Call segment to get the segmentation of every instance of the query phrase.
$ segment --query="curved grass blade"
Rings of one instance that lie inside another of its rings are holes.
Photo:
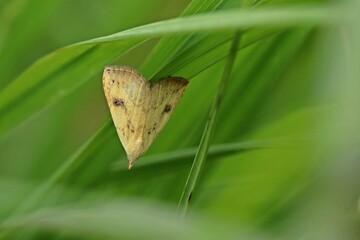
[[[298,7],[289,7],[269,8],[230,10],[215,12],[211,14],[201,14],[193,16],[179,18],[162,21],[130,29],[122,32],[78,43],[75,45],[101,42],[114,41],[131,38],[152,37],[157,37],[178,34],[186,34],[203,32],[228,31],[236,29],[243,29],[253,27],[265,26],[292,27],[303,25],[309,25],[313,26],[320,25],[327,25],[333,23],[338,23],[338,20],[341,19],[341,14],[335,8],[310,6],[306,7],[296,6]]]
[[[317,139],[300,137],[296,138],[283,138],[260,139],[256,140],[246,141],[235,143],[217,144],[209,147],[208,157],[214,159],[221,157],[227,156],[233,154],[237,154],[244,151],[250,151],[259,149],[276,148],[298,148],[307,147],[309,142]],[[137,163],[136,168],[146,167],[165,163],[185,161],[189,161],[194,158],[199,148],[193,147],[195,148],[188,148],[160,154],[145,156]],[[124,161],[120,161],[115,163],[110,167],[114,171],[126,171],[129,169]]]
[[[8,132],[13,128],[26,120],[34,114],[65,97],[72,91],[98,73],[103,69],[104,64],[109,63],[127,52],[133,47],[141,42],[140,40],[127,40],[109,44],[96,44],[82,45],[74,47],[67,47],[56,51],[38,61],[2,91],[0,93],[0,136]]]

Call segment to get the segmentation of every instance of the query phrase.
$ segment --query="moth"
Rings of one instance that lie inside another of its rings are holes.
[[[164,126],[177,106],[188,84],[188,80],[180,77],[166,77],[154,83],[147,81],[139,72],[132,68],[125,66],[109,66],[104,68],[103,79],[103,86],[105,95],[117,133],[124,148],[129,162],[127,167],[130,169],[136,160],[145,153]]]

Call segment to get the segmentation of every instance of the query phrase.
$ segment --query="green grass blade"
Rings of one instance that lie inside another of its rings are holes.
[[[210,146],[208,153],[208,158],[211,158],[215,160],[220,157],[224,157],[228,155],[235,154],[246,151],[250,151],[259,149],[276,148],[299,148],[306,147],[311,140],[315,142],[316,138],[307,138],[302,137],[294,138],[296,137],[288,138],[283,138],[274,138],[253,140],[234,143],[218,144]],[[143,157],[136,165],[137,169],[144,167],[152,166],[160,164],[176,162],[177,164],[184,161],[190,162],[195,156],[199,148],[194,147],[192,148],[187,148],[164,153],[162,154],[157,154]],[[124,161],[120,161],[113,164],[111,168],[115,171],[128,171],[128,164]]]
[[[188,205],[200,175],[200,172],[204,164],[207,157],[208,151],[210,145],[211,139],[214,133],[218,116],[223,98],[226,90],[231,72],[236,56],[238,43],[240,39],[240,34],[236,33],[234,37],[232,45],[230,51],[229,58],[225,67],[223,76],[218,89],[217,95],[210,111],[209,116],[208,122],[206,124],[204,131],[197,154],[196,155],[183,191],[178,207],[178,214],[182,217],[184,217],[187,211]]]
[[[9,1],[4,7],[0,7],[0,56],[1,54],[0,63],[0,89],[4,88],[7,84],[17,76],[27,56],[33,54],[34,43],[38,38],[47,21],[54,13],[59,5],[60,1],[39,1],[20,0],[16,1]],[[31,21],[28,20],[30,16]]]
[[[230,48],[232,33],[225,33],[220,36],[218,34],[210,35],[192,46],[179,55],[176,59],[167,64],[161,71],[156,74],[154,78],[158,79],[162,76],[175,75],[180,76],[184,76],[189,79],[191,79],[203,71],[227,57],[229,52],[226,50]],[[243,33],[242,40],[238,45],[237,50],[240,51],[251,45],[268,37],[284,31],[284,29],[275,28],[257,29],[259,28]]]
[[[150,79],[153,79],[155,73],[164,67],[164,65],[178,53],[184,46],[187,42],[191,36],[170,36],[162,39],[160,41],[156,46],[148,57],[146,61],[143,65],[141,69],[142,74]],[[215,10],[224,0],[211,0],[209,1],[197,0],[191,2],[181,15],[182,16],[187,16],[201,13],[208,12]]]
[[[292,27],[302,25],[325,25],[333,23],[337,23],[341,16],[336,9],[328,7],[302,7],[299,6],[295,7],[262,8],[254,9],[226,10],[209,14],[199,14],[199,15],[167,20],[154,23],[138,27],[114,34],[82,42],[77,44],[86,44],[91,43],[123,40],[121,39],[148,37],[157,37],[178,34],[186,34],[203,32],[226,31],[237,29],[243,29],[251,27],[266,26],[275,26]]]
[[[95,44],[64,48],[56,51],[38,61],[3,90],[0,93],[0,124],[0,136],[5,134],[18,125],[28,119],[34,114],[56,102],[63,98],[86,81],[103,70],[104,65],[110,63],[120,56],[124,54],[141,41],[137,40],[127,40],[111,44]]]
[[[254,109],[261,109],[265,102],[274,95],[272,86],[279,84],[279,79],[289,64],[290,61],[296,57],[296,55],[309,38],[311,33],[311,29],[296,29],[267,40],[262,46],[253,46],[255,51],[251,51],[249,55],[239,59],[236,66],[239,71],[235,71],[232,77],[239,80],[234,81],[223,104],[222,111],[228,114],[232,112],[231,117],[223,115],[221,115],[219,120],[222,124],[220,129],[216,134],[216,140],[219,142],[226,142],[235,138],[239,140],[247,136],[254,128],[259,126],[254,123]],[[272,61],[262,61],[267,56],[271,56]],[[242,111],[233,111],[235,105]],[[276,115],[274,112],[271,116]],[[242,67],[245,70],[241,71]]]

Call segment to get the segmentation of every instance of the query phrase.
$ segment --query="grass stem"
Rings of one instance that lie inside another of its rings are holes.
[[[200,145],[196,154],[181,197],[178,206],[177,213],[180,217],[184,217],[186,214],[190,200],[199,178],[201,170],[204,165],[215,128],[218,117],[218,115],[224,95],[227,87],[231,72],[236,56],[238,43],[240,40],[241,34],[237,32],[234,36],[233,41],[227,63],[226,64],[223,75],[218,88],[217,94],[214,101],[210,111],[208,120],[205,127],[200,143]]]

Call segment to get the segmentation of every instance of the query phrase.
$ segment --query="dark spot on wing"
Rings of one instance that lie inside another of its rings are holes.
[[[163,112],[166,113],[170,112],[172,108],[170,104],[166,104],[164,109]]]
[[[122,107],[126,106],[124,104],[124,101],[122,99],[114,98],[113,103],[114,106],[118,106]]]

